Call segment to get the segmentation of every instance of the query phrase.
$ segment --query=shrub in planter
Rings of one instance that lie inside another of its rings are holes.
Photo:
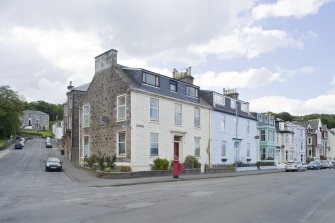
[[[170,164],[168,160],[166,159],[164,159],[158,158],[153,161],[154,164],[152,168],[154,170],[168,170],[169,168],[169,164]]]
[[[191,155],[187,155],[189,156],[186,156],[184,164],[186,170],[187,169],[191,169],[200,168],[201,166],[201,165],[197,159],[197,158]]]
[[[106,172],[112,172],[112,168],[110,167],[105,167],[103,171]]]

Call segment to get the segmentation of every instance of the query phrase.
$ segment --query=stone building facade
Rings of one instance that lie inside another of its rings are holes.
[[[171,160],[176,158],[182,161],[188,155],[195,155],[203,165],[208,161],[206,150],[209,139],[209,116],[210,106],[199,97],[199,87],[193,85],[193,78],[190,74],[190,69],[184,73],[174,72],[175,79],[146,70],[126,67],[117,63],[117,50],[110,50],[96,57],[95,62],[96,71],[93,79],[81,104],[80,111],[80,156],[82,165],[86,156],[99,153],[106,156],[116,156],[116,166],[130,166],[132,171],[150,170],[154,159],[159,157]]]
[[[24,110],[23,112],[22,119],[21,128],[30,127],[31,129],[40,130],[49,130],[49,115],[45,113],[40,111],[30,110]]]
[[[72,86],[71,81],[68,87],[67,98],[67,102],[63,104],[64,108],[64,123],[63,127],[64,127],[63,133],[64,143],[63,148],[65,157],[71,161],[75,166],[79,166],[79,111],[82,100],[86,93],[87,88],[88,88],[90,83],[85,84],[77,87]]]

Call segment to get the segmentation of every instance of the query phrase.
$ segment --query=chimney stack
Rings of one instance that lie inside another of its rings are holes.
[[[72,86],[72,81],[70,81],[68,87],[66,88],[70,91],[73,87],[74,89],[74,86]]]
[[[98,72],[104,69],[118,65],[117,64],[117,50],[112,49],[108,51],[95,57],[95,72]]]
[[[193,85],[193,82],[194,78],[191,73],[191,67],[188,68],[187,67],[185,72],[178,72],[178,71],[175,67],[173,70],[173,78],[179,80]]]
[[[227,89],[227,91],[224,87],[223,91],[225,96],[238,100],[239,94],[238,94],[236,89]]]

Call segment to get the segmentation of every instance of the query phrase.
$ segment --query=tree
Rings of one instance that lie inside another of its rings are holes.
[[[293,121],[294,119],[294,115],[293,117],[290,113],[286,112],[282,112],[274,115],[276,116],[274,117],[281,119],[285,121]]]
[[[17,92],[11,90],[9,86],[0,86],[0,138],[6,138],[17,131],[21,124],[21,120],[20,119],[23,109],[23,103],[20,99]]]

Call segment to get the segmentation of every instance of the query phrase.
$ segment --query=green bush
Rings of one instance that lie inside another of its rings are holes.
[[[186,170],[187,169],[193,169],[200,168],[201,166],[201,162],[200,164],[196,157],[192,156],[193,155],[189,155],[187,156],[186,156],[184,164]]]
[[[155,170],[167,170],[169,169],[169,165],[170,165],[169,161],[166,159],[164,159],[158,158],[153,161],[154,164],[152,169]]]
[[[112,168],[110,167],[106,167],[102,170],[105,172],[112,172]]]
[[[97,157],[94,153],[93,155],[92,155],[89,157],[85,156],[84,161],[84,163],[86,163],[88,167],[92,168],[94,163],[96,163]]]

